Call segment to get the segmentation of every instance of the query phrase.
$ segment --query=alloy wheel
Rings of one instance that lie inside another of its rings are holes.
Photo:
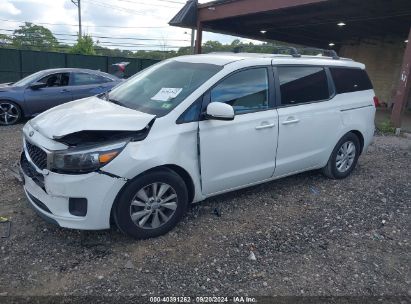
[[[355,145],[352,141],[348,141],[344,143],[343,143],[337,153],[336,160],[336,167],[339,172],[343,173],[350,169],[354,162],[356,155],[356,149]]]
[[[147,229],[155,229],[160,227],[167,223],[171,219],[177,208],[177,204],[178,204],[176,191],[169,185],[165,183],[157,182],[146,186],[139,190],[133,198],[130,207],[130,217],[134,224],[140,228]]]
[[[20,115],[19,111],[15,105],[11,103],[5,102],[1,102],[0,105],[0,123],[4,125],[10,125],[18,121]]]

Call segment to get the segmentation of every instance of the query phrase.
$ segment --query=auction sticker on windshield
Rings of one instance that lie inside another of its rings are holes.
[[[183,88],[161,88],[159,92],[154,96],[150,100],[164,102],[169,101],[175,98],[181,93],[182,89]]]

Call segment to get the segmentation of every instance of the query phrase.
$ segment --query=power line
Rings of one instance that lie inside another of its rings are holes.
[[[116,10],[124,12],[130,14],[146,15],[147,14],[143,11],[138,11],[130,9],[123,7],[115,6],[108,4],[104,2],[91,0],[87,0],[86,4],[87,3],[91,3],[95,5],[99,6]]]
[[[168,28],[171,26],[137,26],[139,27],[133,26],[123,26],[103,25],[86,25],[86,27],[93,27],[97,28],[99,27],[104,28],[108,28],[135,29],[147,29]],[[29,23],[45,25],[52,25],[69,26],[78,27],[78,24],[55,23],[40,22],[28,21],[24,21],[5,19],[0,19],[0,21],[10,22],[17,23],[24,23],[28,22]]]
[[[94,3],[92,4],[96,5],[117,10],[129,13],[130,14],[136,14],[143,15],[147,15],[145,11],[146,10],[139,10],[139,11],[131,9],[126,7],[113,5],[109,3],[97,0],[87,0],[87,2]],[[118,0],[130,3],[138,4],[139,3],[124,0]],[[155,0],[158,1],[168,2],[169,1],[163,0]],[[168,7],[171,8],[177,9],[177,7]],[[182,4],[184,3],[180,3],[178,4]],[[174,3],[176,2],[171,2]]]
[[[168,0],[151,0],[153,1],[164,2],[173,4],[178,5],[182,5],[186,4],[184,2],[180,2]],[[147,3],[137,1],[127,0],[117,0],[117,1],[130,3],[137,4],[141,4],[143,5]],[[158,4],[146,4],[149,5],[153,5],[158,6]],[[165,7],[167,6],[162,6]],[[175,8],[177,7],[172,7]]]
[[[115,46],[170,46],[167,44],[155,44],[135,43],[127,43],[107,41],[100,41],[96,43],[97,45],[101,44],[105,44]],[[28,38],[30,39],[25,39],[24,42],[36,43],[37,42],[44,42],[44,40],[39,38]],[[63,38],[58,40],[58,42],[63,43],[77,43],[77,40]],[[180,46],[174,46],[177,47],[182,47]],[[174,45],[169,45],[172,46]]]
[[[163,40],[174,41],[183,42],[187,42],[190,40],[184,39],[175,39],[155,38],[143,38],[125,37],[121,37],[101,36],[95,35],[91,33],[89,35],[93,38],[113,39],[120,40],[132,40],[151,41],[156,41]],[[76,34],[54,33],[52,32],[53,35],[58,36],[68,36],[75,37],[78,35]],[[0,29],[2,31],[10,32],[14,32],[14,30],[4,29]]]
[[[155,44],[151,44],[131,45],[127,45],[109,44],[105,44],[100,46],[98,45],[94,46],[94,48],[104,47],[108,46],[117,47],[142,48],[140,47],[159,47],[173,49],[178,49],[182,47],[180,46],[165,45]],[[32,44],[30,44],[24,43],[26,44],[21,44],[18,46],[27,47],[31,47],[47,49],[53,48],[58,49],[66,49],[72,47],[72,45],[68,45],[48,46],[44,46]],[[11,43],[3,43],[5,44],[1,44],[1,46],[11,46],[15,47],[17,46]],[[136,50],[140,50],[142,49],[138,49]]]
[[[170,45],[166,43],[155,43],[156,40],[149,40],[153,44],[139,43],[126,42],[110,41],[102,41],[98,40],[100,41],[95,42],[95,44],[106,44],[114,46],[159,46],[163,47],[164,46],[181,47],[185,47],[184,45],[182,46],[178,46]],[[24,42],[44,42],[44,39],[40,37],[29,37],[31,38],[26,38],[22,41],[24,45]],[[74,44],[78,42],[76,39],[62,38],[58,38],[57,42],[60,43],[72,43]],[[13,35],[8,37],[13,38]]]
[[[138,2],[127,0],[116,0],[122,2],[130,3],[138,5],[153,6],[157,6],[158,8],[159,4],[157,3],[152,3]],[[174,6],[169,6],[161,4],[162,7],[167,8],[171,8],[175,9],[178,7]],[[153,0],[156,1],[162,1],[160,0]],[[170,2],[173,3],[175,2]],[[168,2],[167,0],[166,2]],[[179,4],[181,4],[180,2]],[[175,5],[177,5],[176,3]]]

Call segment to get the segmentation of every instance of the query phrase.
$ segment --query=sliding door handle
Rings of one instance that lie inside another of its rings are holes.
[[[268,128],[272,128],[276,125],[274,123],[272,124],[262,124],[258,126],[255,127],[256,130],[259,130]]]
[[[293,118],[291,119],[287,119],[287,120],[282,122],[283,125],[286,125],[298,123],[300,120],[298,119]]]

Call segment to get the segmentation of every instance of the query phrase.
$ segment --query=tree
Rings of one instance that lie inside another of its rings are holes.
[[[83,35],[82,37],[78,39],[76,44],[70,49],[70,53],[76,54],[89,55],[95,55],[96,53],[94,47],[94,43],[92,37],[89,35]]]
[[[221,51],[225,51],[225,48],[223,44],[222,44],[218,41],[208,41],[204,43],[202,48],[204,53],[217,52]]]
[[[24,22],[26,23],[13,32],[13,36],[12,41],[14,47],[21,49],[25,48],[35,50],[55,50],[59,45],[59,43],[50,30],[42,26],[39,26],[29,22]]]
[[[12,38],[9,36],[4,34],[0,34],[0,47],[6,47],[4,48],[10,47],[10,46],[12,43]]]

